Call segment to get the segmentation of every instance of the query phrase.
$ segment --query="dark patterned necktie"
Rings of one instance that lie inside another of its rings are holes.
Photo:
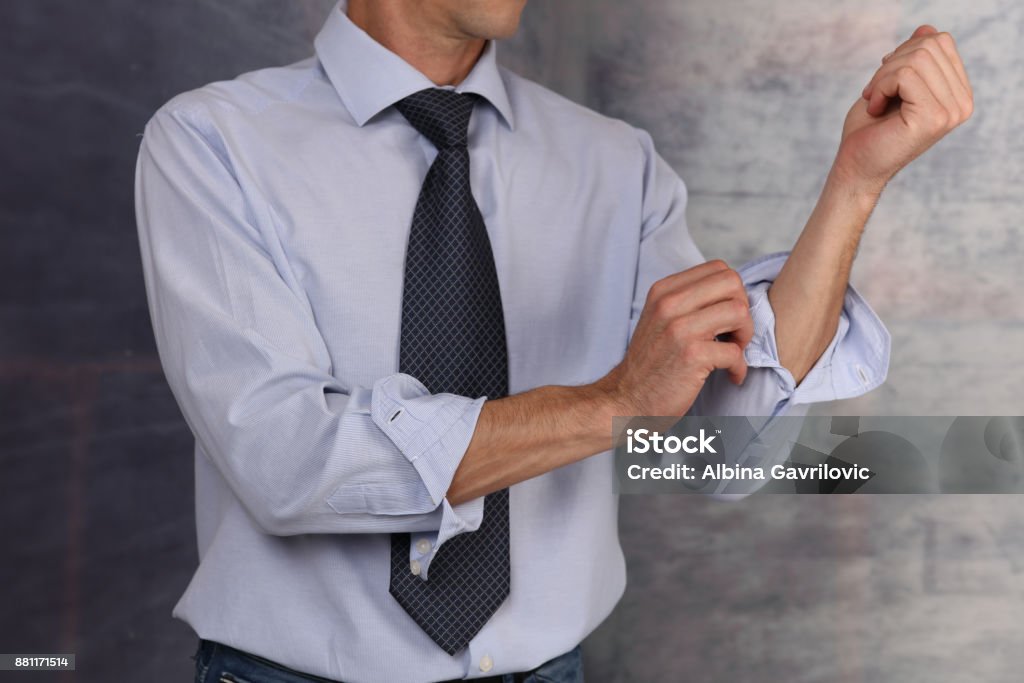
[[[491,246],[480,211],[471,193],[467,133],[475,97],[442,89],[428,89],[413,94],[394,105],[410,123],[437,148],[437,156],[428,171],[415,208],[406,257],[399,362],[399,370],[421,380],[431,393],[450,393],[471,397],[499,398],[508,394],[508,365],[503,311]],[[483,519],[478,531],[462,533],[444,542],[430,562],[428,581],[413,574],[410,565],[410,534],[392,534],[390,592],[418,625],[452,656],[467,645],[510,593],[508,489],[485,496]]]

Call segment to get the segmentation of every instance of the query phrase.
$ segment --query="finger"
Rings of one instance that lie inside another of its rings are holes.
[[[904,66],[892,71],[879,81],[869,107],[875,104],[875,98],[883,98],[889,100],[899,97],[903,102],[899,111],[904,123],[911,127],[922,127],[933,133],[947,126],[949,114],[941,104],[916,70],[908,66]]]
[[[930,63],[928,52],[915,52],[909,55],[905,54],[894,58],[880,69],[873,86],[867,109],[872,116],[879,116],[884,113],[890,101],[898,97],[910,103],[912,109],[915,104],[923,105],[933,101],[945,110],[943,92],[936,83],[933,87],[931,82],[940,71],[936,66]],[[900,91],[899,86],[901,80],[905,80],[912,74],[918,78],[906,85],[907,91]],[[925,87],[916,92],[915,86],[918,81]],[[914,96],[915,91],[918,95],[916,103],[906,99]],[[882,83],[887,84],[886,90],[881,87]]]
[[[672,319],[689,314],[717,303],[732,300],[740,301],[744,306],[748,305],[746,291],[741,278],[735,270],[728,270],[715,272],[685,286],[668,293],[657,305],[657,314],[666,319]]]
[[[738,344],[731,342],[698,342],[694,347],[694,352],[703,366],[707,368],[727,370],[731,381],[737,385],[741,385],[745,379],[748,369],[742,349]]]
[[[753,335],[753,323],[746,300],[741,302],[736,299],[729,299],[701,309],[684,318],[680,322],[684,324],[688,333],[692,338],[708,341],[714,340],[717,336],[727,334],[731,335],[731,339],[743,348],[749,343]]]
[[[956,43],[952,35],[947,32],[942,32],[936,35],[935,40],[947,55],[963,86],[969,95],[973,98],[973,89],[965,69],[962,58],[959,53]]]
[[[969,84],[965,84],[966,74],[963,70],[961,61],[949,34],[937,34],[931,33],[922,37],[909,40],[883,59],[883,64],[887,66],[894,57],[911,54],[915,51],[922,49],[928,50],[935,58],[937,63],[942,70],[958,102],[959,109],[969,112],[972,108],[972,93],[969,88]],[[877,80],[880,69],[865,88],[862,93],[865,99],[871,99],[873,87]],[[944,43],[952,47],[943,47]]]
[[[914,30],[910,37],[901,43],[891,52],[882,58],[883,62],[887,61],[896,55],[905,50],[909,47],[919,42],[923,38],[939,32],[938,29],[928,24],[923,24]]]
[[[909,38],[899,45],[892,51],[883,56],[881,60],[882,64],[886,64],[892,58],[912,45],[918,42],[920,38],[938,32],[932,25],[920,25]],[[868,91],[869,86],[865,86],[862,94],[865,99],[870,99],[870,94]]]
[[[715,273],[729,270],[729,266],[723,261],[718,259],[705,262],[686,270],[671,275],[659,280],[652,285],[648,293],[648,301],[659,299],[688,285]]]
[[[911,36],[911,40],[924,36],[938,33],[938,29],[931,25],[927,24],[923,24],[916,28]]]
[[[934,37],[921,41],[919,45],[921,49],[926,49],[931,53],[942,70],[950,86],[956,97],[961,109],[965,109],[973,96],[969,89],[969,84],[965,82],[966,74],[961,75],[957,68],[958,64],[962,70],[962,63],[953,46],[951,55],[943,46],[941,36],[950,34],[939,34]]]
[[[882,67],[876,75],[871,87],[872,91],[867,110],[872,116],[880,116],[885,112],[889,99],[877,89],[877,82],[902,69],[909,68],[916,72],[924,81],[937,100],[954,120],[959,120],[961,106],[946,75],[932,52],[923,48],[918,48],[910,52],[904,53],[895,57]]]
[[[938,32],[935,27],[926,24],[918,27],[909,38],[899,45],[892,51],[882,58],[883,63],[887,62],[891,58],[915,44],[922,38]]]

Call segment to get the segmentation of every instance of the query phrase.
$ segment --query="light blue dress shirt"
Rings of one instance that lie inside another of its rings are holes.
[[[428,638],[389,594],[389,532],[413,532],[410,570],[429,581],[430,558],[446,540],[481,523],[482,498],[452,507],[444,496],[473,432],[483,399],[429,394],[419,381],[397,372],[404,256],[414,206],[435,149],[390,105],[433,83],[346,19],[343,3],[330,16],[315,42],[316,56],[290,66],[260,70],[177,96],[161,108],[146,126],[136,171],[137,213],[146,287],[158,349],[171,388],[195,437],[196,510],[200,565],[173,612],[203,636],[313,674],[348,681],[424,681],[526,670],[575,646],[609,614],[625,587],[611,453],[604,453],[511,487],[511,595],[465,650],[452,658]],[[686,229],[686,188],[640,129],[588,110],[497,66],[492,43],[457,91],[480,94],[469,132],[473,190],[490,235],[505,309],[511,393],[551,384],[576,385],[599,379],[621,360],[651,283],[704,261]],[[742,268],[757,331],[745,354],[752,370],[741,389],[714,374],[692,410],[702,414],[776,415],[812,402],[856,396],[882,383],[888,364],[890,337],[858,293],[848,290],[839,330],[827,351],[798,387],[778,361],[767,289],[786,256],[772,255]]]

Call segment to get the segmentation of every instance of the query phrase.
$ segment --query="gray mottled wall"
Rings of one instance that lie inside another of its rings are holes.
[[[690,228],[705,253],[738,264],[758,254],[790,247],[812,208],[834,152],[843,118],[883,56],[926,21],[955,34],[975,85],[976,113],[973,119],[903,172],[890,186],[870,223],[855,267],[854,282],[893,332],[893,357],[888,383],[861,399],[817,407],[836,414],[1020,414],[1024,408],[1024,268],[1024,50],[1024,5],[1012,0],[914,2],[789,0],[651,1],[576,0],[532,6],[524,30],[504,52],[509,63],[592,107],[649,129],[660,151],[688,182]],[[773,681],[1016,681],[1024,664],[1021,611],[1024,594],[1024,516],[1018,496],[919,496],[838,498],[764,497],[729,506],[690,497],[624,498],[621,526],[631,581],[619,609],[588,641],[588,661],[600,680]]]
[[[11,29],[3,40],[0,152],[7,168],[0,186],[0,507],[0,651],[75,651],[82,670],[60,680],[123,681],[122,669],[150,682],[188,679],[193,636],[168,614],[194,568],[190,437],[160,374],[146,312],[132,211],[131,182],[138,133],[151,112],[174,93],[250,69],[303,58],[329,4],[321,0],[223,3],[201,0],[163,2],[20,0],[0,8],[0,21]],[[894,333],[890,382],[864,399],[818,408],[835,413],[1024,414],[1020,368],[1024,356],[1021,245],[1024,78],[1024,6],[1014,0],[860,1],[534,0],[519,35],[501,48],[505,64],[595,108],[644,127],[689,184],[691,229],[705,253],[738,262],[791,244],[811,209],[838,137],[842,117],[883,54],[925,20],[955,32],[976,84],[975,118],[892,183],[866,234],[853,279]],[[587,643],[588,681],[820,681],[1018,681],[1024,643],[1019,615],[1024,589],[1024,519],[1016,497],[777,497],[727,505],[690,497],[625,498],[621,531],[629,558],[630,586],[620,607]]]
[[[1020,414],[1024,409],[1020,382],[1008,381],[1008,369],[1024,364],[1024,271],[1020,267],[1024,252],[1024,56],[1024,4],[1010,0],[942,1],[842,0],[718,0],[666,0],[638,2],[568,0],[531,6],[524,31],[504,52],[511,64],[594,108],[649,129],[661,153],[687,181],[691,199],[688,215],[694,236],[705,253],[739,264],[757,254],[789,248],[806,220],[831,162],[846,112],[884,56],[923,22],[954,32],[976,87],[976,116],[895,179],[873,217],[858,259],[853,281],[893,331],[893,360],[888,384],[863,399],[827,408],[834,412],[918,414]]]

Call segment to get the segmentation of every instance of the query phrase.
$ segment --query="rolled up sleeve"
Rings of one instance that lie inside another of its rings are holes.
[[[434,505],[441,506],[442,514],[438,530],[417,533],[410,546],[410,562],[418,562],[419,578],[428,579],[430,562],[438,548],[447,540],[463,532],[477,530],[482,520],[484,497],[479,497],[454,506],[447,501],[445,494],[473,434],[484,399],[470,400],[448,394],[431,395],[423,384],[409,375],[397,374],[379,381],[375,389],[371,414],[375,424],[386,434],[415,468]],[[416,491],[409,491],[406,495],[415,496]],[[381,495],[389,495],[386,489]]]
[[[203,453],[211,459],[241,505],[267,534],[413,532],[429,538],[434,548],[456,534],[480,527],[483,499],[451,506],[444,497],[471,439],[483,401],[449,394],[431,394],[413,377],[396,373],[367,386],[353,385],[335,376],[327,347],[316,326],[312,310],[272,235],[253,216],[264,210],[238,184],[229,155],[199,112],[164,108],[147,124],[136,170],[136,209],[145,284],[158,351],[170,388]]]
[[[690,411],[694,415],[735,415],[768,417],[807,411],[799,408],[813,403],[856,397],[880,385],[886,378],[890,354],[890,335],[881,321],[852,285],[847,288],[837,330],[826,350],[799,384],[779,361],[775,335],[775,316],[766,293],[788,257],[788,251],[761,257],[737,269],[745,284],[754,325],[754,337],[744,352],[750,369],[743,386],[734,386],[722,370],[712,373]],[[659,279],[697,265],[705,260],[691,237],[685,217],[688,195],[685,183],[655,151],[649,135],[638,128],[637,137],[643,156],[643,205],[637,282],[632,311],[633,330],[640,316],[649,287]]]
[[[713,375],[693,408],[693,414],[773,416],[792,412],[797,406],[856,397],[876,388],[884,382],[888,370],[891,341],[885,326],[853,286],[847,286],[836,332],[825,350],[799,384],[780,362],[775,337],[775,318],[767,292],[788,257],[788,252],[780,252],[756,259],[736,269],[745,283],[755,334],[745,350],[749,373],[742,387],[736,387],[718,372]]]
[[[747,289],[756,334],[745,352],[749,366],[772,369],[777,373],[783,392],[794,405],[853,398],[880,386],[887,376],[892,338],[883,323],[852,285],[847,287],[836,333],[821,356],[798,385],[788,370],[779,364],[775,335],[775,317],[766,292],[781,270],[788,256],[788,251],[765,256],[738,268]]]

